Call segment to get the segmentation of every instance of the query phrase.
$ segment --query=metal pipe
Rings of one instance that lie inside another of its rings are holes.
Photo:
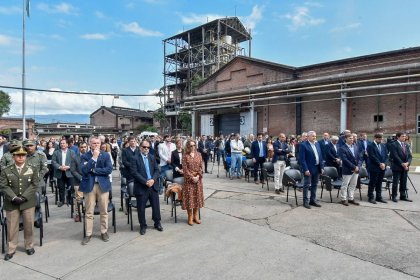
[[[408,64],[372,69],[368,70],[364,70],[347,73],[343,73],[320,77],[301,80],[295,80],[287,82],[281,83],[277,83],[269,85],[257,86],[249,88],[251,93],[257,93],[263,91],[268,91],[283,88],[299,86],[307,84],[338,80],[341,81],[345,80],[349,78],[354,78],[367,75],[388,73],[388,72],[405,70],[410,69],[416,69],[420,68],[420,63],[412,63]],[[207,99],[208,98],[222,97],[232,95],[243,93],[248,91],[248,89],[236,89],[238,90],[233,90],[221,92],[209,93],[205,95]],[[202,98],[202,96],[190,96],[192,97],[185,98],[184,101],[192,101],[197,100]]]

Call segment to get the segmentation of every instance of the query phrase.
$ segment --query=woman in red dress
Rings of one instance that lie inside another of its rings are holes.
[[[186,143],[185,153],[182,158],[182,167],[184,175],[184,184],[182,190],[183,194],[182,207],[183,210],[187,210],[188,214],[188,223],[191,227],[194,222],[200,225],[199,215],[198,210],[204,206],[204,199],[202,178],[203,176],[202,158],[200,154],[196,149],[196,143],[191,140]]]

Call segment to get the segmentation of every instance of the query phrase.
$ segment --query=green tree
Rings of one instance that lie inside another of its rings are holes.
[[[190,112],[186,111],[180,111],[178,117],[181,124],[182,129],[187,131],[189,135],[190,133],[191,135],[192,125],[192,118]]]
[[[11,99],[9,95],[5,92],[0,90],[0,117],[4,115],[4,114],[9,112],[10,110],[11,103]]]
[[[153,115],[153,118],[159,121],[160,125],[160,134],[164,133],[163,132],[164,127],[168,126],[167,125],[167,121],[166,116],[164,112],[163,108],[160,108],[156,110]]]

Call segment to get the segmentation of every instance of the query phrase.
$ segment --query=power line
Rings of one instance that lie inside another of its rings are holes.
[[[38,89],[37,88],[17,87],[8,86],[0,85],[0,88],[11,89],[19,90],[32,91],[42,92],[57,93],[73,94],[78,95],[87,95],[108,96],[117,96],[138,97],[144,97],[148,96],[153,97],[157,97],[157,95],[151,94],[126,94],[106,93],[88,92],[68,91],[58,90]]]

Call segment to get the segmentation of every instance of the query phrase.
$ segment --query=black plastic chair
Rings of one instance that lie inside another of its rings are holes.
[[[182,200],[178,199],[178,197],[175,192],[172,192],[171,197],[171,217],[175,217],[174,218],[175,223],[177,223],[177,206],[182,204]],[[180,185],[183,186],[184,182],[184,177],[179,177],[173,179],[172,183],[175,183]]]
[[[126,206],[128,214],[127,217],[127,224],[130,224],[131,231],[133,231],[134,228],[133,223],[133,217],[132,212],[133,208],[136,208],[137,210],[137,201],[134,194],[134,182],[130,182],[127,186],[127,191],[125,199],[126,201]],[[146,208],[152,207],[150,206],[152,205],[148,204],[147,203]]]
[[[245,178],[247,178],[249,183],[250,181],[250,175],[254,170],[254,163],[252,159],[245,159],[247,160],[243,161],[243,170],[245,171],[244,174]]]
[[[121,204],[119,211],[124,211],[124,197],[126,196],[127,190],[127,179],[123,176],[121,174],[121,181],[120,198],[120,206]]]
[[[295,160],[291,160],[290,163],[290,168],[293,169],[300,170],[300,166],[298,162]]]
[[[261,169],[262,176],[264,179],[266,183],[267,189],[269,192],[269,185],[268,180],[269,178],[273,178],[274,180],[274,164],[271,162],[265,162],[264,161],[262,171]],[[264,186],[264,184],[262,184],[262,189]]]
[[[112,201],[112,191],[113,190],[109,191],[109,200],[107,208],[107,213],[112,212],[112,220],[111,225],[113,226],[114,232],[115,234],[116,232],[116,215],[115,206]],[[78,204],[78,208],[81,207],[82,216],[83,224],[83,237],[86,237],[86,208],[85,203],[83,198]],[[95,208],[94,206],[94,211],[93,215],[100,215],[100,211],[98,206],[96,202]]]
[[[328,191],[329,191],[330,197],[330,201],[332,204],[332,196],[331,192],[333,188],[332,184],[332,180],[329,176],[323,175],[320,176],[321,181],[321,185]]]
[[[169,197],[166,197],[166,192],[168,188],[168,185],[172,183],[174,179],[173,172],[173,170],[171,169],[165,171],[164,184],[164,189],[165,187],[164,194],[164,200],[166,200],[166,203],[169,204]]]
[[[391,192],[392,185],[393,179],[393,174],[391,168],[387,167],[385,170],[384,179],[381,181],[386,183],[385,188],[388,189],[390,201],[392,199]]]
[[[324,168],[324,173],[323,175],[327,176],[332,179],[331,180],[332,188],[337,189],[337,197],[338,197],[342,184],[342,180],[343,179],[339,178],[337,169],[335,167],[327,166],[325,167]],[[321,179],[321,195],[320,197],[321,199],[323,195],[324,185]],[[333,190],[331,189],[332,190],[327,190],[330,192]]]
[[[365,167],[361,167],[359,171],[359,175],[358,180],[357,187],[359,190],[360,200],[362,200],[361,187],[361,185],[365,185],[368,186],[369,184],[369,176],[366,168]]]
[[[298,189],[302,189],[303,187],[303,179],[302,175],[300,171],[295,169],[287,169],[289,170],[285,170],[283,177],[282,184],[287,187],[287,195],[286,200],[288,203],[289,190],[291,186],[294,190],[296,205],[298,205],[297,195],[296,190]]]
[[[46,194],[46,185],[45,185],[40,189],[42,190],[41,203],[44,202],[45,214],[45,222],[48,223],[48,217],[50,217],[49,206],[48,196]]]

